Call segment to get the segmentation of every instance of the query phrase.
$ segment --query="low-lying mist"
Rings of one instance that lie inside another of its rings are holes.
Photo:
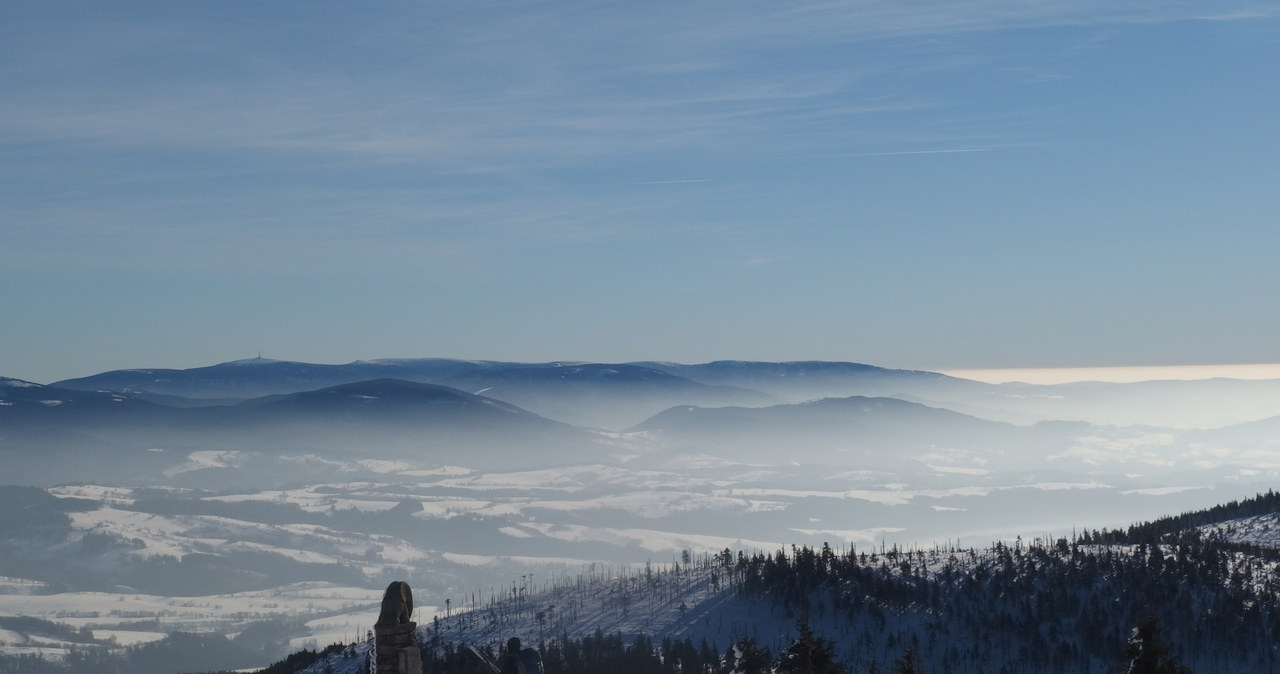
[[[323,370],[324,387],[287,391],[295,365],[266,361],[256,384],[251,361],[236,364],[234,387],[214,368],[164,373],[164,385],[147,386],[146,375],[124,373],[51,387],[12,383],[0,388],[0,456],[5,468],[5,487],[0,566],[24,613],[52,618],[66,614],[66,599],[98,592],[140,597],[228,597],[244,592],[292,595],[312,587],[346,599],[307,609],[289,601],[247,610],[146,609],[154,633],[191,625],[232,634],[250,619],[298,624],[328,614],[325,625],[299,628],[291,643],[354,631],[379,588],[394,579],[410,579],[425,610],[498,591],[515,578],[569,572],[588,564],[622,565],[674,561],[686,551],[769,550],[792,545],[869,549],[1071,535],[1073,529],[1114,527],[1254,495],[1274,485],[1280,452],[1280,382],[1227,380],[1110,385],[996,386],[925,373],[830,363],[590,366],[396,361]],[[129,632],[129,621],[97,611],[96,623]],[[228,399],[238,389],[267,395]],[[316,378],[294,377],[294,386],[311,386]]]

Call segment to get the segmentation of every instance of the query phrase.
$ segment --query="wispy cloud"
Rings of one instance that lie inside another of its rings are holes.
[[[599,8],[445,8],[400,14],[372,12],[354,21],[348,32],[329,25],[325,31],[365,51],[343,51],[345,61],[311,57],[295,63],[266,40],[263,26],[223,24],[215,11],[202,26],[137,15],[136,21],[75,22],[62,38],[44,41],[30,35],[9,48],[30,49],[3,71],[8,94],[0,104],[0,139],[114,148],[243,152],[324,160],[412,162],[435,171],[488,171],[706,144],[708,152],[746,142],[783,146],[798,139],[781,131],[826,115],[852,120],[874,112],[885,92],[865,85],[903,63],[869,58],[818,60],[801,72],[771,68],[771,57],[811,53],[815,42],[872,40],[1045,25],[1202,19],[1202,8],[1129,3],[1025,2],[985,0],[910,6],[894,2],[814,3],[781,9],[772,3],[735,5],[733,13],[711,6],[690,7],[656,6],[642,16]],[[1275,7],[1236,2],[1212,16],[1222,19],[1275,15]],[[986,151],[974,149],[903,150],[907,153]],[[381,33],[393,39],[382,45],[370,37]],[[576,29],[584,20],[595,26],[591,32]],[[929,60],[955,57],[936,51]]]
[[[198,273],[239,282],[264,272],[360,268],[403,279],[503,278],[483,320],[529,305],[501,298],[523,276],[562,274],[574,308],[602,301],[601,278],[646,306],[618,319],[640,321],[678,305],[660,293],[694,287],[681,306],[699,339],[811,340],[814,350],[840,357],[876,358],[875,333],[935,334],[940,321],[969,326],[947,334],[1008,359],[996,325],[1016,324],[1019,338],[1067,346],[1070,296],[1121,288],[1106,304],[1130,307],[1176,295],[1165,285],[1092,262],[1133,259],[1168,232],[1136,232],[1147,223],[1195,228],[1181,199],[1273,212],[1255,182],[1271,169],[1242,153],[1217,156],[1227,173],[1193,175],[1214,156],[1176,173],[1127,147],[1154,129],[1181,140],[1192,118],[1212,135],[1266,133],[1265,121],[1233,124],[1275,98],[1246,79],[1220,82],[1221,97],[1187,98],[1200,115],[1171,104],[1150,108],[1138,124],[1124,114],[1152,93],[1176,100],[1186,87],[1216,79],[1148,78],[1178,46],[1134,38],[1188,36],[1223,61],[1196,21],[1269,21],[1280,13],[1274,3],[1230,0],[1210,8],[1189,3],[974,0],[912,4],[891,1],[686,3],[413,3],[352,8],[324,0],[306,5],[140,2],[69,14],[49,3],[0,3],[0,219],[6,226],[0,265],[12,278],[35,271],[94,285],[101,271],[169,278]],[[1243,266],[1205,266],[1193,298],[1257,296],[1272,274],[1233,284]],[[778,328],[771,338],[741,320],[747,300],[767,303],[808,330]],[[934,346],[892,334],[880,342],[888,350],[928,354]],[[1260,221],[1261,215],[1213,212],[1206,204],[1201,222]],[[314,271],[312,292],[342,294],[345,289]],[[1269,335],[1264,318],[1222,333]],[[1231,233],[1256,258],[1261,236]],[[1153,199],[1119,187],[1132,174]],[[1221,228],[1200,238],[1226,251]],[[1098,66],[1111,59],[1124,70],[1123,81]],[[1247,53],[1273,56],[1274,47],[1259,41]],[[1210,246],[1183,253],[1199,266]],[[591,333],[586,319],[563,332]],[[1219,313],[1189,323],[1218,326]],[[636,324],[625,331],[640,336],[654,326]]]

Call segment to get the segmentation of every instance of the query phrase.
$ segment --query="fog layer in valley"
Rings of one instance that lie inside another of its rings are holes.
[[[587,564],[622,565],[672,561],[685,551],[766,550],[797,544],[866,548],[1069,535],[1074,528],[1111,527],[1249,496],[1273,486],[1280,454],[1280,381],[1203,380],[1122,384],[992,385],[935,374],[845,363],[529,364],[428,359],[320,365],[254,359],[198,369],[121,371],[45,386],[0,379],[0,458],[5,464],[0,554],[6,613],[41,617],[82,630],[94,643],[138,641],[183,628],[238,633],[248,624],[271,623],[271,638],[253,646],[272,657],[303,644],[350,640],[369,625],[378,589],[394,578],[411,581],[425,617],[447,605],[463,606],[535,578],[575,572]],[[66,649],[67,640],[42,643],[0,630],[0,648],[10,653]]]

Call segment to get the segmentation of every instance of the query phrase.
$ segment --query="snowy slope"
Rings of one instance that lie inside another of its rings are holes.
[[[1254,545],[1276,549],[1280,549],[1280,514],[1272,513],[1236,519],[1199,528],[1202,533],[1216,535],[1228,542]]]
[[[610,565],[592,565],[579,574],[535,585],[531,576],[524,576],[497,596],[438,615],[416,615],[422,641],[438,635],[445,641],[491,648],[495,653],[513,635],[532,646],[565,635],[576,640],[599,630],[606,634],[620,633],[628,639],[640,634],[710,639],[727,645],[745,630],[750,630],[756,606],[732,595],[727,571],[708,564],[670,567],[618,567]],[[337,674],[363,672],[370,643],[366,641],[357,646],[358,658],[329,657],[305,671],[319,673],[328,665]]]

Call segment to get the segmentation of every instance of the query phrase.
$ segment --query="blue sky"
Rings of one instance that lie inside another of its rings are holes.
[[[8,0],[0,12],[0,374],[42,382],[128,367],[192,367],[257,355],[315,362],[422,356],[525,360],[847,360],[922,369],[1280,362],[1280,225],[1280,8],[1273,2],[1178,3],[996,0],[814,3],[35,2]]]

